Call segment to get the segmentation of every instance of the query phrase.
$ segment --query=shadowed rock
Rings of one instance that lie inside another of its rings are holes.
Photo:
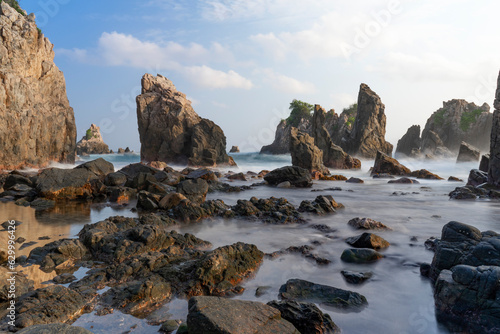
[[[465,142],[462,142],[460,146],[460,147],[457,159],[457,163],[459,162],[463,162],[478,161],[480,156],[480,151],[476,148],[469,144]]]

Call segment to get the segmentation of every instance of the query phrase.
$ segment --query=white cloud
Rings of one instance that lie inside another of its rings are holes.
[[[308,81],[303,81],[281,74],[277,73],[270,69],[265,69],[261,71],[257,71],[258,74],[260,72],[264,74],[264,81],[269,84],[275,89],[282,92],[286,93],[303,94],[310,94],[315,92],[316,88],[314,84]]]
[[[352,104],[357,102],[357,97],[347,93],[338,93],[336,94],[330,94],[331,99],[332,98],[333,102],[333,106],[335,106],[336,110],[336,112],[340,114],[341,113],[343,109],[348,107]]]
[[[216,62],[233,59],[231,52],[219,43],[212,43],[210,50],[197,43],[191,43],[187,46],[174,42],[158,43],[147,41],[142,41],[133,36],[114,32],[110,33],[104,32],[98,40],[98,47],[94,50],[70,49],[57,49],[57,53],[81,62],[113,66],[125,66],[144,69],[150,71],[168,70],[177,71],[196,84],[206,88],[237,88],[248,89],[252,88],[252,82],[231,69],[226,72],[214,69],[204,64],[211,61]]]

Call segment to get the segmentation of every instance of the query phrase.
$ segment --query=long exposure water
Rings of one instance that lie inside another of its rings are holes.
[[[254,244],[261,250],[269,253],[293,246],[314,245],[314,253],[331,261],[330,265],[321,265],[299,254],[287,254],[274,259],[266,259],[254,277],[243,283],[244,293],[234,298],[264,302],[277,299],[279,287],[291,278],[299,278],[361,293],[368,299],[368,306],[359,312],[345,312],[319,305],[322,310],[328,313],[344,333],[449,333],[435,319],[433,293],[430,281],[420,276],[419,263],[431,261],[433,254],[424,247],[425,240],[431,237],[439,237],[444,223],[454,220],[473,225],[482,230],[500,231],[500,202],[487,200],[467,201],[450,200],[447,193],[466,182],[451,182],[445,181],[451,175],[467,180],[469,170],[477,167],[477,163],[457,164],[453,161],[415,161],[400,159],[401,163],[413,170],[425,168],[441,176],[444,180],[419,180],[421,184],[387,184],[388,180],[371,178],[368,171],[374,161],[364,161],[361,171],[334,171],[347,177],[354,176],[363,179],[365,184],[354,184],[341,181],[316,181],[312,189],[284,189],[262,186],[238,193],[210,193],[207,199],[221,199],[228,204],[235,204],[238,199],[284,197],[297,207],[304,199],[312,200],[320,194],[329,194],[346,207],[335,214],[321,217],[307,216],[307,224],[275,225],[237,219],[215,219],[174,227],[181,233],[189,232],[212,243],[214,248],[240,241]],[[75,237],[84,224],[97,222],[113,215],[136,216],[130,210],[132,206],[119,208],[102,205],[75,204],[43,213],[9,203],[0,203],[0,223],[10,218],[22,221],[17,233],[30,241],[37,241],[36,245],[23,249],[20,254],[28,255],[33,248],[62,237]],[[340,260],[341,251],[349,247],[344,239],[361,233],[348,226],[346,222],[355,217],[369,217],[388,225],[393,231],[376,232],[392,245],[382,252],[386,257],[373,264],[348,264]],[[97,333],[120,333],[128,329],[133,333],[157,333],[159,326],[148,326],[147,320],[139,319],[116,311],[112,314],[99,317],[92,313],[84,315],[74,323]],[[290,164],[290,156],[272,156],[240,153],[233,156],[239,167],[234,169],[242,172],[268,170]],[[173,319],[185,319],[187,314],[187,300],[174,300],[157,312]],[[345,282],[341,270],[372,271],[374,276],[363,285],[351,285]],[[117,170],[129,163],[138,161],[138,155],[109,155],[103,157],[114,163]],[[40,286],[54,276],[32,268],[26,271]],[[336,231],[328,233],[320,232],[310,226],[323,223]],[[255,292],[258,286],[269,286],[267,293],[257,298]],[[252,182],[236,181],[233,185],[248,184]],[[41,236],[49,236],[52,240],[37,240]],[[77,274],[83,276],[86,270],[79,270]],[[338,186],[342,190],[327,190]],[[5,243],[7,239],[0,239],[0,243]],[[92,155],[85,160],[97,158]]]

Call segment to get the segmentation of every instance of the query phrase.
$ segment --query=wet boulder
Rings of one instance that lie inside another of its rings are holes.
[[[374,166],[371,172],[371,175],[377,174],[400,175],[409,175],[411,171],[405,166],[401,164],[395,159],[380,151],[378,151],[376,155]]]
[[[144,191],[140,191],[137,195],[137,208],[140,209],[147,211],[150,211],[158,209],[159,201],[161,200],[161,196],[156,194],[151,193],[143,190]]]
[[[348,225],[355,228],[356,229],[362,229],[371,230],[369,229],[378,230],[391,230],[389,227],[381,223],[370,218],[361,218],[357,217],[350,220],[349,219]]]
[[[480,150],[473,146],[467,143],[462,141],[460,145],[459,151],[457,159],[457,163],[462,162],[478,161],[480,157]]]
[[[488,154],[484,154],[486,155],[482,155],[480,162],[479,170],[484,172],[488,173],[490,161],[490,155]]]
[[[347,238],[345,242],[354,247],[359,248],[381,249],[389,247],[390,244],[386,240],[379,236],[375,234],[365,232],[363,234],[353,237]]]
[[[340,203],[337,203],[331,195],[321,195],[316,197],[314,201],[308,201],[306,200],[302,201],[298,210],[301,212],[305,212],[312,213],[320,215],[328,214],[329,213],[333,213],[340,209],[344,208],[344,205]]]
[[[478,197],[485,197],[489,194],[488,193],[485,189],[478,188],[470,185],[469,185],[462,187],[458,187],[454,190],[449,193],[450,198],[460,200],[475,199]]]
[[[282,318],[290,322],[299,330],[301,334],[336,334],[341,332],[340,328],[336,325],[328,314],[324,314],[315,304],[287,300],[283,301],[271,301],[266,304],[279,310]]]
[[[216,297],[209,297],[194,297],[189,300],[189,312],[187,318],[187,323],[189,334],[221,333],[228,334],[251,334],[255,333],[270,334],[278,333],[289,334],[298,334],[300,333],[292,324],[281,317],[279,310],[275,308],[262,303],[249,301],[235,300]]]
[[[207,182],[200,178],[196,179],[192,179],[186,180],[182,182],[177,185],[177,192],[186,196],[187,198],[196,203],[202,203],[205,201],[207,192],[209,187]]]
[[[77,239],[62,239],[49,243],[42,247],[38,247],[32,250],[29,255],[28,260],[40,265],[45,270],[49,270],[54,269],[58,266],[69,260],[77,261],[85,259],[88,254],[87,248]]]
[[[374,273],[370,272],[356,272],[345,270],[341,271],[341,273],[348,284],[361,284],[372,277]]]
[[[467,185],[469,185],[475,187],[488,182],[488,173],[482,171],[478,169],[472,169],[469,174]]]
[[[390,184],[419,184],[420,182],[414,179],[409,178],[405,177],[400,178],[395,180],[391,180],[387,182]]]
[[[312,187],[312,180],[310,172],[306,169],[300,167],[294,166],[286,166],[274,170],[268,173],[264,176],[264,180],[268,182],[271,185],[277,185],[288,180],[292,186],[299,187]]]
[[[358,293],[346,290],[344,290],[299,279],[289,279],[287,283],[281,286],[279,292],[280,299],[289,300],[301,301],[325,304],[325,305],[346,310],[359,310],[359,308],[367,305],[367,301],[365,297]]]
[[[356,263],[360,264],[367,263],[371,263],[383,258],[383,255],[376,251],[372,249],[366,248],[357,248],[355,249],[348,249],[344,250],[341,256],[341,260],[348,263]]]
[[[432,173],[425,169],[420,169],[422,170],[417,170],[410,173],[409,176],[415,177],[418,179],[425,179],[438,180],[442,180],[443,178],[433,173]]]
[[[102,158],[98,158],[98,159],[84,163],[74,168],[77,169],[84,169],[89,171],[96,175],[96,176],[103,177],[110,173],[114,173],[114,168],[113,164],[107,161]]]
[[[49,168],[42,171],[37,178],[36,183],[36,189],[38,192],[39,196],[54,200],[62,200],[66,199],[71,200],[81,198],[92,198],[92,186],[90,181],[100,177],[90,170],[85,168],[67,169]]]

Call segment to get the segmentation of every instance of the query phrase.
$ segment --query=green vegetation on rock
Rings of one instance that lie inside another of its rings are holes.
[[[88,129],[86,132],[86,139],[89,140],[93,137],[91,129]]]
[[[16,0],[0,0],[0,4],[3,1],[4,1],[8,4],[18,12],[22,15],[23,15],[24,17],[25,13],[21,8],[19,5],[18,1]]]
[[[351,104],[348,108],[344,108],[343,111],[343,113],[345,113],[350,116],[352,116],[357,113],[357,107],[358,107],[357,103],[353,103],[355,104]]]
[[[470,112],[466,112],[462,114],[460,122],[460,129],[465,132],[466,131],[470,128],[470,125],[476,122],[477,118],[477,117],[484,111],[480,109],[476,109]]]
[[[290,115],[287,119],[287,122],[292,125],[292,126],[297,127],[302,119],[311,119],[311,113],[313,110],[314,106],[308,103],[298,100],[294,99],[290,104],[289,110],[290,108],[291,112]]]
[[[434,115],[434,124],[438,126],[440,126],[444,124],[444,114],[446,110],[442,108],[441,107]]]
[[[346,123],[347,126],[351,126],[354,122],[355,120],[355,116],[350,116],[352,117],[349,117]]]

